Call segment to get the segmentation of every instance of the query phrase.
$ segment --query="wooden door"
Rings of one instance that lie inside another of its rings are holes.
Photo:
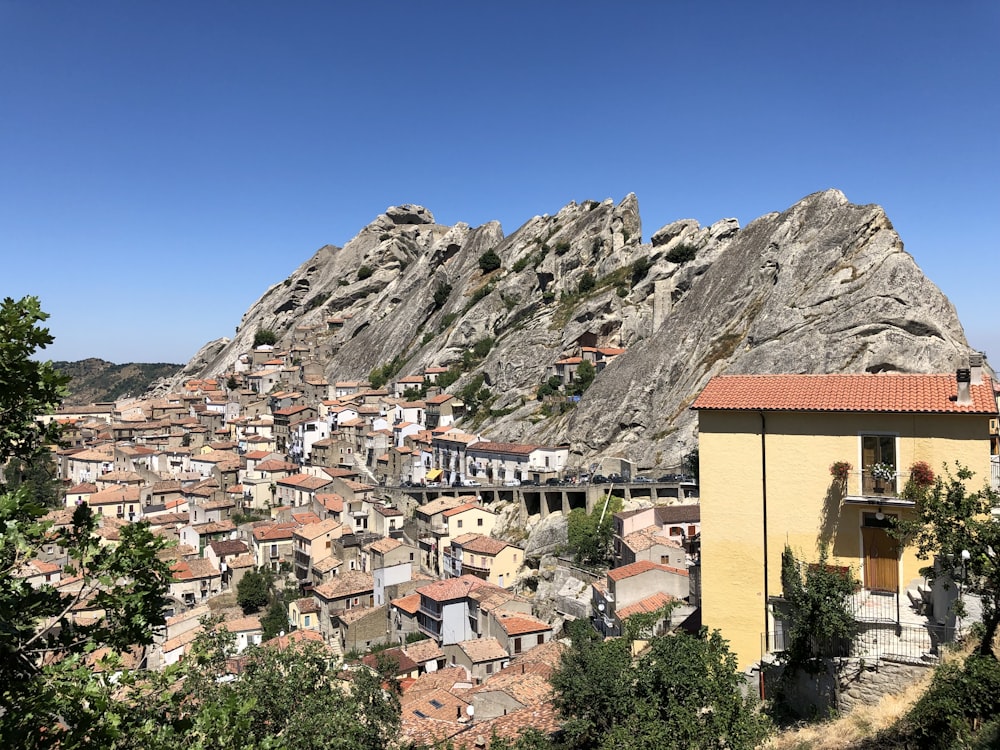
[[[889,592],[898,593],[898,571],[899,543],[884,528],[862,527],[862,532],[864,548],[864,587],[870,591]]]

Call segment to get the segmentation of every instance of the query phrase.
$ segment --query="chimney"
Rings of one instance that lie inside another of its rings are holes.
[[[982,378],[983,374],[983,362],[984,358],[983,354],[979,352],[976,352],[969,355],[969,366],[971,377],[971,384],[977,385],[981,385],[983,382]]]
[[[956,370],[957,392],[957,397],[956,401],[957,405],[971,405],[972,401],[970,387],[971,374],[969,368],[961,368]]]

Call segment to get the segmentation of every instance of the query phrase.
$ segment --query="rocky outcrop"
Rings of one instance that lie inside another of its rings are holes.
[[[246,312],[234,338],[208,344],[185,369],[184,376],[222,375],[250,350],[255,333],[262,328],[276,332],[280,346],[295,346],[330,379],[365,378],[376,368],[391,375],[413,375],[432,365],[453,366],[463,374],[449,389],[456,392],[481,375],[484,401],[474,428],[493,439],[570,444],[576,462],[583,464],[600,455],[633,458],[644,468],[670,468],[694,444],[695,418],[687,406],[712,375],[724,372],[782,372],[946,371],[954,368],[969,351],[953,306],[914,263],[880,207],[853,205],[837,190],[813,194],[782,213],[769,214],[741,229],[733,218],[702,227],[690,218],[665,225],[643,244],[637,197],[567,205],[555,215],[536,216],[506,237],[499,224],[441,226],[423,206],[390,207],[343,247],[324,246],[285,280],[274,285]],[[534,397],[558,359],[574,353],[582,341],[628,349],[600,373],[575,407],[555,416]],[[496,270],[480,259],[494,252],[501,262]]]

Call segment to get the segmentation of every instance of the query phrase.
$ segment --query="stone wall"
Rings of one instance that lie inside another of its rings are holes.
[[[929,664],[924,665],[908,664],[885,661],[873,662],[856,659],[844,661],[839,671],[839,711],[848,712],[859,705],[868,705],[878,702],[882,697],[899,693],[924,677],[933,666]]]
[[[934,665],[906,664],[882,660],[874,661],[850,658],[833,660],[825,671],[813,675],[800,670],[792,680],[782,683],[783,666],[775,664],[764,664],[766,696],[770,698],[777,697],[780,684],[785,691],[785,700],[790,710],[805,718],[823,717],[834,711],[848,713],[858,706],[876,704],[885,696],[899,693],[924,677]]]

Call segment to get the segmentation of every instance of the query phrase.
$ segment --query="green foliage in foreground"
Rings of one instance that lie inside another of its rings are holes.
[[[758,747],[771,733],[771,724],[752,698],[742,696],[740,675],[734,655],[717,632],[695,636],[681,634],[652,638],[648,648],[639,658],[632,657],[630,640],[624,638],[601,640],[584,621],[572,627],[572,645],[552,679],[557,708],[565,719],[563,730],[567,750],[588,748],[650,750],[665,748],[725,748],[740,750]]]
[[[893,726],[875,736],[865,747],[874,750],[902,750],[906,748],[920,748],[924,750],[946,750],[950,748],[995,748],[1000,722],[1000,663],[993,656],[974,653],[963,660],[937,666],[929,689],[921,696],[906,715]]]
[[[984,631],[979,646],[980,654],[993,656],[993,644],[1000,625],[1000,524],[992,519],[991,510],[1000,503],[1000,496],[986,486],[971,492],[966,485],[975,475],[966,467],[956,464],[953,471],[945,467],[943,475],[936,478],[932,487],[916,489],[916,517],[899,523],[896,533],[903,542],[915,545],[918,557],[925,560],[937,559],[939,564],[920,571],[929,578],[945,578],[951,586],[961,581],[964,591],[979,594],[982,603]]]

